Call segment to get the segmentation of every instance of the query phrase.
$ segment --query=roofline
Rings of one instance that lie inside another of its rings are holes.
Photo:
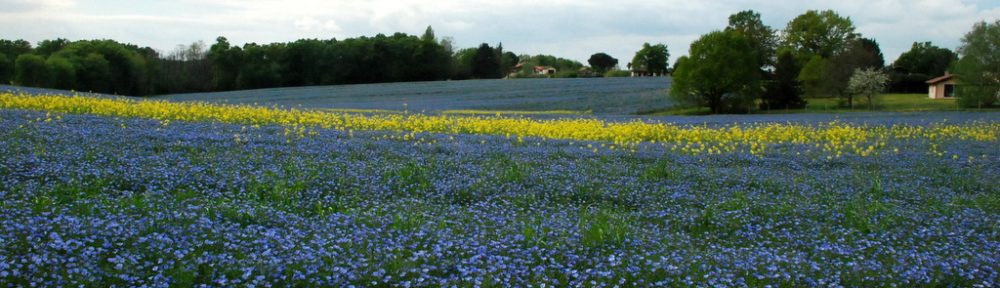
[[[925,82],[928,84],[935,84],[946,81],[951,80],[956,75],[952,74],[947,74],[942,76],[931,79]]]

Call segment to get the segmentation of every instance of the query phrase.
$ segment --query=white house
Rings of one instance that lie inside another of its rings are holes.
[[[554,67],[548,66],[535,66],[534,69],[535,73],[539,75],[544,75],[553,76],[556,74],[556,70]]]
[[[955,86],[958,84],[953,74],[946,74],[943,76],[931,79],[926,82],[929,86],[929,90],[928,94],[929,98],[934,99],[949,99],[955,97]]]

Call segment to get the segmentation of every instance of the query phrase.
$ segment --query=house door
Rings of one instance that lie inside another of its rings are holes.
[[[945,90],[944,97],[947,98],[953,98],[955,95],[955,85],[946,84],[945,86]]]

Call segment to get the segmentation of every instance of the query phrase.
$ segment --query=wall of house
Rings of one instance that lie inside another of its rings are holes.
[[[945,94],[947,90],[945,85],[955,85],[957,81],[951,80],[948,81],[940,82],[933,85],[929,85],[929,90],[928,94],[930,99],[942,99],[946,98]]]

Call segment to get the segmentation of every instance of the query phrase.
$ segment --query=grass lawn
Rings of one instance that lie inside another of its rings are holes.
[[[954,99],[932,99],[928,98],[927,94],[883,94],[873,99],[875,105],[874,110],[883,111],[909,112],[916,111],[945,111],[964,110],[958,107]],[[805,111],[811,112],[820,111],[839,112],[862,111],[871,111],[865,98],[855,98],[854,109],[841,107],[839,98],[812,98],[807,100],[808,103]]]
[[[878,111],[903,112],[926,111],[994,111],[998,109],[970,109],[958,107],[955,99],[931,99],[922,94],[883,94],[874,99],[875,105],[874,109],[869,109],[866,99],[856,97],[853,109],[840,106],[840,98],[808,98],[806,108],[797,110],[777,110],[769,111],[755,110],[750,113],[755,114],[811,113],[821,112],[826,113],[853,112]],[[705,115],[710,114],[709,108],[704,107],[679,107],[648,114],[649,115]]]

